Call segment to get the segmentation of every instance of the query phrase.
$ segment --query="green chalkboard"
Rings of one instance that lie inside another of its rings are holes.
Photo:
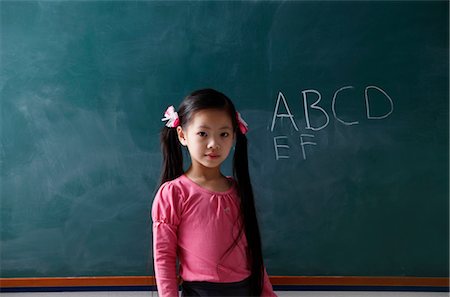
[[[205,87],[217,88],[232,98],[249,125],[249,162],[256,195],[267,269],[270,275],[448,277],[449,265],[449,5],[447,1],[330,1],[1,1],[1,148],[1,277],[152,275],[150,209],[158,179],[161,160],[158,133],[162,126],[162,113],[169,104],[177,105],[190,91]],[[228,161],[224,171],[231,173]]]

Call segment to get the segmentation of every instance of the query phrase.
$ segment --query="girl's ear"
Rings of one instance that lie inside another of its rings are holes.
[[[178,125],[177,130],[178,139],[183,146],[187,146],[186,137],[185,139],[185,134],[181,126],[179,126]]]

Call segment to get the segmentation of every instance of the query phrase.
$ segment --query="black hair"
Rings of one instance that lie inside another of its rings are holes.
[[[182,127],[188,124],[194,114],[198,111],[206,109],[216,109],[223,110],[228,112],[232,121],[233,129],[236,136],[235,150],[233,160],[233,173],[240,198],[240,210],[242,222],[239,234],[234,243],[227,251],[227,252],[233,249],[244,231],[247,239],[248,247],[247,253],[251,271],[250,282],[252,296],[260,296],[262,291],[264,279],[264,268],[261,239],[257,218],[253,192],[249,173],[247,147],[247,138],[239,129],[235,106],[229,98],[221,92],[211,89],[202,89],[193,92],[184,99],[177,110],[179,118],[179,122]],[[164,183],[174,179],[184,174],[182,148],[175,128],[164,127],[161,133],[161,147],[163,155],[163,159],[162,172],[160,180],[160,186]]]

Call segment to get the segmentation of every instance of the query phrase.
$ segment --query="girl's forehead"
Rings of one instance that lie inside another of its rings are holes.
[[[191,123],[189,123],[196,126],[199,125],[222,125],[220,126],[226,125],[230,127],[231,129],[232,125],[232,121],[228,112],[224,110],[212,109],[203,109],[205,110],[201,110],[194,113],[191,119]]]

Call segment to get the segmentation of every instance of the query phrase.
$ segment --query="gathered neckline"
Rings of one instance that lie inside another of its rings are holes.
[[[207,192],[211,194],[218,195],[226,195],[230,193],[234,190],[235,186],[235,182],[234,181],[231,177],[227,176],[226,175],[227,180],[231,182],[231,185],[229,189],[225,191],[216,191],[204,188],[204,187],[198,184],[192,180],[185,174],[184,174],[180,176],[189,182],[189,183],[193,185],[200,190]]]

